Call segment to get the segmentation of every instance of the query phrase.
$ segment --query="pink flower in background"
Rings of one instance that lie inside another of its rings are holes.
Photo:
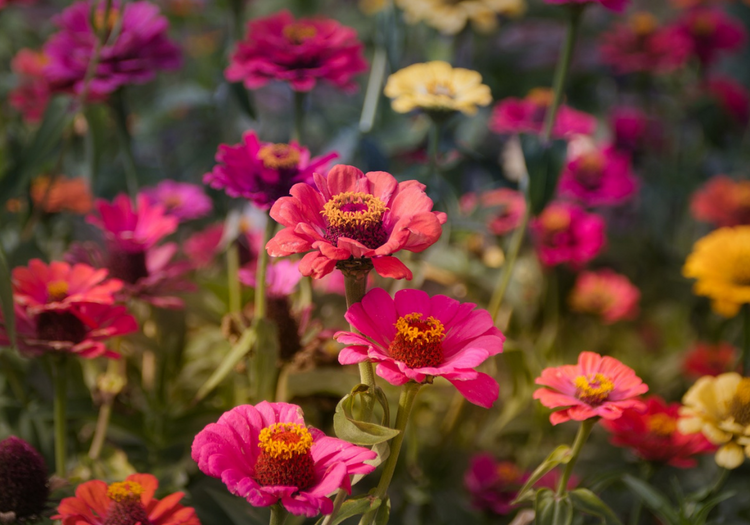
[[[284,297],[289,296],[302,278],[299,268],[299,261],[293,261],[286,259],[273,261],[268,266],[267,270],[266,281],[267,285],[266,292],[270,297]],[[257,286],[256,273],[256,267],[250,268],[242,268],[238,273],[239,281],[246,285],[253,287]]]
[[[497,398],[499,390],[497,382],[490,376],[475,370],[485,360],[502,352],[505,337],[495,326],[488,312],[471,303],[462,303],[442,295],[431,296],[420,290],[409,289],[398,291],[393,299],[384,289],[376,288],[366,294],[361,302],[351,306],[344,317],[361,333],[339,332],[333,336],[337,341],[349,345],[339,353],[339,362],[344,365],[370,360],[377,363],[376,373],[393,385],[402,385],[410,381],[431,383],[434,376],[442,376],[452,383],[467,400],[488,409]]]
[[[705,83],[705,89],[717,102],[727,115],[743,127],[747,125],[750,118],[750,94],[744,86],[730,77],[714,77]]]
[[[314,172],[322,170],[339,155],[335,152],[319,157],[311,158],[309,150],[293,141],[289,144],[275,144],[260,141],[253,130],[243,134],[243,142],[236,145],[220,145],[215,158],[217,163],[211,172],[204,176],[204,183],[215,189],[224,189],[228,195],[247,199],[263,209],[269,209],[279,198],[288,196],[292,186],[298,183],[312,183]]]
[[[232,55],[230,65],[225,71],[226,78],[233,82],[242,81],[248,89],[258,89],[273,80],[287,82],[294,91],[305,92],[312,90],[320,79],[346,91],[354,91],[357,86],[353,79],[358,74],[367,70],[368,66],[363,56],[363,46],[359,41],[355,30],[340,24],[335,20],[323,18],[307,18],[295,20],[289,11],[285,10],[267,17],[251,20],[248,24],[246,38],[240,42]]]
[[[82,92],[87,69],[97,43],[97,33],[104,24],[108,31],[117,33],[101,50],[98,66],[89,86],[89,98],[96,100],[104,99],[111,93],[124,85],[146,83],[154,78],[158,70],[178,69],[181,64],[181,54],[179,48],[167,38],[168,20],[160,14],[156,5],[146,1],[139,1],[124,3],[114,2],[106,21],[103,2],[98,2],[92,22],[92,4],[88,1],[79,1],[67,8],[54,20],[61,31],[52,36],[44,46],[44,51],[51,61],[44,71],[54,91],[78,94]]]
[[[242,405],[224,413],[216,423],[209,424],[195,437],[192,447],[192,457],[201,471],[210,476],[221,479],[231,493],[246,499],[253,506],[264,507],[279,503],[292,514],[313,517],[320,513],[331,514],[334,503],[327,497],[341,488],[351,494],[351,475],[372,473],[374,467],[364,462],[375,459],[377,453],[336,438],[328,437],[322,432],[306,425],[300,407],[285,403],[271,403],[264,401],[254,406]]]
[[[24,48],[19,51],[13,58],[11,62],[11,69],[19,78],[18,85],[8,95],[9,103],[23,115],[24,120],[30,123],[36,123],[41,121],[48,102],[50,98],[50,88],[43,71],[50,59],[42,52]]]
[[[433,201],[424,193],[425,186],[415,181],[397,182],[393,176],[385,172],[372,172],[365,174],[352,166],[338,165],[331,169],[327,176],[314,174],[315,187],[305,183],[295,184],[290,191],[292,196],[279,199],[271,209],[270,216],[285,227],[265,246],[269,254],[276,257],[311,251],[301,260],[300,269],[301,273],[319,278],[333,271],[336,263],[351,258],[371,258],[377,273],[384,277],[412,279],[410,269],[392,255],[400,250],[421,252],[436,242],[442,232],[442,224],[448,219],[443,212],[432,212]]]
[[[683,373],[694,380],[703,376],[717,376],[729,372],[736,371],[736,365],[738,353],[737,349],[727,342],[719,342],[714,344],[705,342],[697,342],[691,350],[685,354],[683,365]]]
[[[547,206],[537,218],[532,221],[531,228],[537,247],[538,255],[542,263],[547,266],[553,266],[569,262],[573,267],[580,267],[595,257],[602,249],[606,242],[604,221],[602,217],[592,213],[588,213],[578,206],[562,202],[553,202]]]
[[[696,220],[710,223],[717,227],[721,227],[745,225],[750,225],[750,181],[744,180],[736,181],[725,175],[717,175],[712,178],[693,194],[690,207],[692,214]]]
[[[209,266],[217,256],[219,252],[220,245],[224,235],[224,224],[220,223],[212,225],[201,231],[192,234],[183,244],[183,251],[193,264],[194,268],[204,268]]]
[[[585,152],[569,161],[563,171],[559,181],[558,191],[561,196],[568,197],[577,200],[586,206],[610,206],[620,204],[630,199],[637,190],[638,182],[632,170],[629,155],[621,153],[610,147],[603,150],[596,150]]]
[[[27,5],[31,4],[35,2],[35,0],[0,0],[0,10],[4,9],[6,7],[13,5]]]
[[[487,225],[490,232],[496,235],[504,235],[516,229],[520,223],[526,208],[525,198],[521,192],[506,188],[500,188],[478,194],[468,193],[463,196],[460,201],[461,209],[466,213],[470,213],[478,207],[489,211]]]
[[[554,4],[576,4],[597,3],[610,10],[620,13],[624,12],[629,3],[630,0],[544,0],[545,3]]]
[[[155,187],[142,190],[141,192],[152,205],[157,204],[163,206],[165,214],[173,216],[181,221],[199,218],[208,215],[212,209],[211,199],[205,193],[203,187],[195,184],[177,182],[172,180],[163,180]]]
[[[566,365],[544,369],[535,383],[544,386],[534,392],[533,398],[538,400],[546,407],[559,410],[552,413],[549,421],[554,425],[571,420],[581,421],[595,417],[611,420],[619,418],[625,409],[645,409],[645,404],[636,397],[648,391],[648,387],[636,376],[634,371],[616,359],[591,352],[582,352],[579,356],[577,365]]]
[[[600,316],[604,323],[609,324],[622,320],[634,319],[638,314],[638,302],[640,298],[640,292],[626,277],[607,269],[596,272],[582,272],[577,279],[569,300],[571,310]]]
[[[494,107],[489,125],[490,130],[499,134],[532,133],[542,133],[545,117],[548,109],[552,102],[553,94],[551,90],[546,88],[535,88],[523,99],[511,97],[502,100]],[[573,134],[592,134],[596,126],[596,119],[591,115],[573,109],[566,105],[562,104],[558,111],[551,135],[556,138],[563,138]]]
[[[609,117],[609,122],[614,134],[612,147],[616,150],[628,154],[633,154],[648,149],[657,149],[661,147],[663,140],[662,131],[658,122],[648,117],[642,110],[636,107],[623,106],[613,109]]]
[[[722,52],[728,52],[739,51],[744,46],[747,39],[747,32],[742,23],[734,19],[719,9],[699,7],[685,12],[681,18],[674,25],[675,30],[691,40],[692,52],[704,67],[712,65]]]

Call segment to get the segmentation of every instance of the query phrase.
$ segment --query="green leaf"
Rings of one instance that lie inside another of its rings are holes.
[[[252,365],[254,374],[253,379],[255,383],[254,390],[258,399],[274,399],[276,395],[276,380],[278,375],[279,343],[278,329],[273,321],[263,318],[255,319],[254,328],[257,337],[255,346],[256,350],[254,354]]]
[[[337,525],[345,520],[354,516],[360,515],[372,510],[378,509],[381,504],[381,500],[369,495],[365,495],[346,500],[341,506],[339,511],[334,519],[326,525]],[[326,518],[324,515],[315,525],[322,525]]]
[[[581,488],[568,492],[574,507],[586,513],[603,519],[605,523],[619,525],[621,522],[614,513],[598,496],[588,489]]]
[[[529,195],[532,215],[537,216],[554,197],[558,181],[565,159],[568,144],[563,140],[555,140],[548,144],[543,144],[539,136],[531,134],[522,134],[520,137],[521,145],[529,177]]]
[[[242,359],[248,354],[256,341],[257,334],[253,326],[245,330],[238,342],[234,345],[214,372],[204,384],[199,389],[194,399],[194,403],[200,401],[220,383],[221,383],[237,364]]]
[[[354,400],[354,395],[348,393],[338,404],[334,416],[334,430],[338,438],[342,439],[354,444],[368,446],[388,441],[400,433],[399,430],[376,424],[357,420],[352,417],[352,408]]]
[[[550,453],[550,454],[533,472],[519,492],[514,502],[518,502],[526,498],[526,494],[539,479],[559,465],[568,463],[572,457],[571,448],[567,445],[560,445]]]
[[[678,525],[680,522],[679,513],[673,509],[669,500],[665,495],[649,484],[644,481],[627,474],[622,479],[629,489],[639,497],[647,507],[659,517],[663,521],[672,525]]]
[[[702,525],[706,522],[711,511],[720,503],[736,495],[736,491],[728,491],[709,499],[698,507],[699,510],[691,517],[690,521],[691,525]]]
[[[11,273],[2,246],[0,246],[0,307],[2,307],[2,311],[4,322],[4,327],[12,347],[16,346],[15,318],[11,278]]]
[[[379,508],[375,517],[374,525],[387,525],[389,518],[391,507],[390,499],[386,496]]]
[[[229,83],[230,89],[231,92],[243,112],[252,120],[257,120],[257,114],[251,101],[249,92],[245,88],[242,82],[237,82],[233,83]]]
[[[555,495],[553,491],[547,488],[539,490],[536,494],[534,507],[535,513],[535,523],[538,525],[554,525],[553,520],[555,501]]]

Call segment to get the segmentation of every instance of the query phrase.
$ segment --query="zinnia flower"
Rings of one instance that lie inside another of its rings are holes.
[[[227,79],[233,82],[242,81],[248,89],[258,89],[273,80],[288,82],[293,90],[306,93],[314,88],[318,80],[323,80],[345,91],[354,91],[357,86],[353,78],[367,69],[367,63],[362,55],[363,45],[358,41],[355,29],[340,25],[337,21],[320,17],[295,20],[289,11],[285,10],[273,15],[248,21],[247,38],[239,43],[231,58],[231,63],[224,73]]]
[[[701,432],[712,443],[720,446],[714,459],[719,466],[729,469],[737,468],[744,462],[745,456],[750,457],[750,378],[743,377],[733,371],[715,377],[707,376],[700,378],[685,394],[682,401],[684,406],[680,410],[681,418],[678,423],[679,430],[685,434]]]
[[[640,297],[640,292],[626,277],[606,269],[595,272],[582,272],[577,279],[569,300],[572,310],[597,315],[607,324],[613,323],[622,320],[635,318],[638,313],[638,301]]]
[[[634,371],[616,359],[591,352],[582,352],[579,356],[577,365],[565,365],[554,368],[546,368],[534,383],[548,387],[535,390],[533,397],[549,408],[555,409],[562,408],[550,414],[550,422],[554,425],[571,420],[581,421],[595,417],[601,417],[608,420],[614,420],[620,417],[625,409],[633,408],[643,409],[645,404],[636,397],[648,391],[648,387],[636,376]]]
[[[696,378],[703,376],[716,376],[733,370],[737,361],[737,351],[731,344],[724,342],[719,342],[715,344],[701,342],[697,342],[694,346],[685,356],[683,363],[683,370],[686,375]]]
[[[735,316],[742,304],[750,303],[750,226],[720,228],[697,241],[683,268],[683,276],[698,279],[694,286],[694,294],[711,297],[713,310],[726,317]]]
[[[215,158],[217,164],[212,171],[204,176],[204,182],[216,189],[224,189],[229,196],[248,199],[261,208],[268,209],[279,199],[288,195],[292,186],[297,183],[312,183],[314,172],[324,169],[330,162],[338,157],[338,153],[333,152],[321,157],[310,158],[310,151],[294,141],[288,144],[261,143],[253,130],[243,134],[242,143],[232,146],[224,144],[220,145]]]
[[[168,20],[160,14],[156,5],[146,1],[139,1],[123,3],[113,2],[108,18],[104,20],[105,5],[99,1],[92,17],[92,4],[88,1],[79,1],[67,8],[55,19],[60,31],[51,37],[43,48],[50,61],[44,72],[53,90],[80,94],[83,89],[87,70],[95,49],[101,27],[105,24],[108,31],[114,34],[101,49],[96,71],[88,86],[89,97],[93,99],[102,99],[123,85],[147,83],[154,78],[158,69],[177,69],[181,64],[181,55],[178,47],[167,38]]]
[[[561,202],[553,202],[547,206],[537,218],[532,221],[531,229],[537,245],[538,255],[542,263],[547,266],[552,266],[568,263],[575,267],[579,267],[591,260],[602,250],[606,241],[604,220],[598,215],[586,212],[578,206]]]
[[[211,199],[206,195],[202,187],[196,184],[184,183],[168,180],[163,180],[155,187],[142,190],[142,194],[146,197],[151,204],[161,204],[164,208],[165,214],[173,216],[181,221],[199,218],[209,214],[212,209]]]
[[[36,123],[41,121],[48,102],[50,98],[50,88],[43,71],[49,60],[43,52],[24,48],[20,50],[13,58],[11,62],[11,70],[18,75],[19,79],[18,85],[8,95],[8,99],[11,105],[22,114],[25,121],[31,123]],[[0,0],[0,8],[2,8],[2,0]]]
[[[545,3],[554,4],[571,4],[575,5],[593,3],[597,3],[610,10],[620,13],[624,12],[630,0],[544,0]]]
[[[317,429],[306,426],[300,406],[284,403],[271,403],[264,401],[256,405],[242,405],[224,413],[216,423],[209,424],[194,438],[191,456],[205,474],[222,480],[231,493],[246,499],[253,506],[266,507],[279,502],[292,514],[311,517],[320,513],[331,514],[334,503],[327,497],[341,488],[351,493],[350,475],[371,473],[375,468],[364,462],[376,458],[375,452],[326,435]]]
[[[684,434],[678,430],[679,411],[681,406],[678,402],[668,404],[661,398],[654,396],[645,400],[645,410],[625,409],[617,420],[603,420],[602,424],[611,434],[610,441],[613,445],[632,449],[637,456],[646,461],[668,464],[680,468],[693,468],[697,463],[695,455],[714,451],[715,447],[700,434]]]
[[[743,225],[750,225],[750,181],[742,180],[736,181],[725,175],[718,175],[713,177],[693,194],[690,207],[693,215],[697,220],[710,223],[718,227],[723,227]]]
[[[0,515],[3,523],[23,523],[34,522],[40,519],[45,509],[50,490],[48,480],[47,468],[41,454],[25,441],[13,435],[0,441]]]
[[[534,133],[538,134],[542,132],[547,111],[553,100],[553,91],[546,88],[537,88],[530,91],[528,95],[523,99],[512,97],[501,100],[494,108],[489,125],[490,130],[499,134]],[[596,119],[589,114],[575,110],[566,105],[560,105],[552,131],[552,136],[556,138],[566,138],[573,134],[592,134],[596,126]]]
[[[624,106],[613,110],[608,119],[614,135],[612,147],[616,150],[626,154],[636,154],[646,149],[657,149],[663,141],[662,132],[658,123],[647,116],[640,108]]]
[[[444,34],[453,35],[459,33],[470,22],[475,30],[484,33],[490,32],[496,28],[498,15],[519,16],[526,10],[526,4],[524,0],[396,0],[396,4],[403,10],[407,22],[413,24],[422,21]]]
[[[741,22],[735,20],[719,9],[700,7],[687,11],[675,24],[673,28],[691,41],[692,47],[692,53],[699,61],[704,68],[713,64],[722,52],[739,51],[744,45],[747,39],[747,32]]]
[[[487,310],[477,309],[474,303],[462,303],[442,295],[430,297],[424,291],[409,289],[398,291],[393,299],[384,289],[376,288],[366,294],[362,301],[351,306],[344,317],[362,334],[340,331],[333,336],[337,341],[349,345],[339,353],[339,363],[346,365],[370,360],[377,363],[376,373],[393,385],[402,385],[410,381],[429,384],[435,376],[443,377],[452,383],[467,400],[488,409],[498,397],[499,388],[497,382],[489,375],[475,371],[476,367],[490,357],[502,352],[505,337],[495,326]]]
[[[160,500],[155,499],[154,495],[158,486],[158,480],[151,474],[131,474],[122,482],[116,482],[109,485],[99,480],[94,480],[83,483],[76,488],[75,497],[64,498],[58,507],[58,514],[51,518],[62,520],[62,525],[107,525],[111,524],[190,525],[201,525],[193,508],[182,506],[179,502],[185,494],[180,491],[169,495]]]
[[[558,188],[560,195],[576,199],[586,206],[609,206],[623,203],[633,196],[637,189],[638,182],[632,171],[630,157],[611,148],[606,148],[602,150],[594,150],[582,153],[568,162],[560,178]]]
[[[86,214],[93,208],[93,198],[88,184],[82,177],[67,178],[61,175],[56,177],[42,176],[37,178],[32,182],[30,196],[35,205],[40,207],[47,213],[57,213],[65,211],[77,214]]]
[[[392,107],[396,112],[405,113],[419,108],[430,114],[447,114],[454,111],[459,111],[468,115],[475,115],[478,106],[485,106],[493,102],[489,87],[483,84],[481,75],[475,71],[462,68],[453,68],[449,63],[442,61],[413,64],[389,76],[384,91],[385,95],[392,99]]]
[[[489,231],[496,235],[504,235],[516,229],[520,223],[526,207],[525,198],[521,192],[506,188],[501,188],[484,192],[479,195],[472,193],[463,195],[460,202],[462,210],[469,214],[478,204],[490,212],[487,224]]]
[[[317,173],[314,177],[316,187],[303,183],[295,184],[290,191],[292,196],[279,199],[271,209],[270,216],[285,227],[266,246],[268,253],[275,257],[314,250],[302,259],[300,266],[301,273],[319,278],[331,272],[338,262],[352,258],[371,258],[376,272],[385,277],[411,279],[412,275],[408,268],[391,254],[403,249],[415,252],[421,252],[436,242],[440,236],[447,217],[443,212],[431,212],[433,202],[424,192],[425,186],[415,181],[397,182],[393,176],[385,172],[372,172],[365,174],[351,166],[337,165],[325,177]]]
[[[713,77],[706,82],[705,89],[710,96],[714,98],[723,111],[728,116],[735,122],[743,127],[747,125],[750,118],[750,94],[744,86],[733,79],[729,77]]]

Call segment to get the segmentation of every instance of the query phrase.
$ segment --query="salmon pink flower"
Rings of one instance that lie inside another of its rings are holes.
[[[539,216],[532,221],[531,229],[536,241],[539,259],[546,266],[553,266],[568,263],[574,267],[580,267],[592,259],[602,250],[606,241],[604,220],[598,215],[586,212],[578,206],[561,202],[553,202],[545,208]]]
[[[285,10],[267,17],[255,19],[248,23],[246,38],[237,45],[225,74],[226,78],[233,82],[243,82],[248,89],[258,89],[273,80],[287,82],[294,91],[303,92],[311,91],[320,79],[346,91],[355,91],[357,86],[352,77],[368,69],[362,51],[364,46],[358,41],[356,31],[333,20],[320,17],[295,20],[289,11]]]
[[[182,506],[179,502],[185,494],[181,492],[173,493],[160,500],[155,499],[154,495],[158,486],[158,480],[150,474],[132,474],[122,482],[116,482],[109,485],[99,480],[94,480],[83,483],[76,488],[75,497],[64,498],[57,507],[58,514],[51,518],[62,520],[62,525],[98,525],[121,524],[180,525],[201,525],[193,508]]]
[[[724,227],[746,225],[750,225],[750,181],[744,180],[736,181],[725,175],[716,175],[694,193],[691,200],[691,211],[695,219],[712,224],[717,227]]]
[[[629,155],[618,152],[611,147],[600,150],[594,150],[582,153],[568,162],[560,178],[558,189],[560,195],[576,199],[586,206],[610,206],[623,203],[633,196],[637,189],[638,182],[631,168],[631,163]]]
[[[335,152],[319,157],[311,158],[309,150],[294,141],[288,144],[275,144],[260,141],[253,130],[243,134],[242,144],[232,145],[221,144],[215,157],[217,164],[211,172],[205,175],[203,180],[213,188],[225,190],[228,195],[247,199],[262,209],[269,209],[279,198],[288,196],[292,186],[297,183],[312,183],[314,172],[323,169],[339,155]]]
[[[141,192],[152,205],[159,204],[163,206],[166,215],[174,216],[181,221],[199,218],[207,215],[211,212],[212,206],[211,200],[205,193],[202,187],[196,184],[184,183],[168,180],[164,180],[154,187],[145,189]]]
[[[11,62],[11,69],[19,78],[18,85],[8,95],[8,99],[11,105],[22,114],[25,121],[31,123],[36,123],[41,121],[48,102],[51,96],[48,82],[43,72],[49,60],[43,52],[29,49],[21,49],[13,58]]]
[[[571,420],[581,421],[595,417],[601,417],[608,420],[614,420],[620,417],[625,409],[632,408],[642,409],[646,406],[636,397],[648,391],[648,387],[635,374],[633,370],[614,358],[607,356],[603,357],[593,352],[582,352],[579,356],[577,365],[565,365],[554,368],[545,368],[535,383],[548,388],[539,388],[532,396],[548,408],[561,409],[550,414],[550,421],[554,425]]]
[[[622,320],[635,318],[638,313],[638,301],[640,297],[640,292],[626,277],[606,269],[595,272],[582,272],[577,278],[574,289],[570,297],[571,308],[575,311],[593,314],[600,316],[604,323],[609,324]]]
[[[732,18],[724,12],[714,8],[699,7],[688,11],[674,24],[674,30],[683,35],[691,41],[691,52],[698,60],[703,67],[707,67],[713,64],[722,52],[738,51],[744,46],[747,39],[747,32],[742,23]]]
[[[290,191],[292,196],[279,199],[271,209],[270,216],[285,227],[265,246],[269,254],[276,257],[315,250],[302,259],[300,266],[301,273],[319,278],[331,272],[338,262],[353,258],[370,258],[377,273],[385,277],[411,279],[412,275],[406,266],[391,254],[403,249],[415,252],[421,252],[436,242],[440,236],[447,217],[444,213],[431,211],[433,202],[424,192],[425,186],[415,181],[397,182],[393,176],[385,172],[372,172],[365,174],[351,166],[337,165],[326,176],[314,174],[315,187],[305,183],[295,184]]]
[[[443,295],[430,297],[424,291],[408,289],[397,292],[394,299],[382,288],[375,288],[366,294],[362,301],[351,306],[345,316],[351,325],[362,333],[339,332],[333,336],[337,341],[349,345],[339,353],[339,363],[346,365],[370,360],[377,363],[376,373],[393,385],[402,385],[410,381],[429,384],[435,376],[443,377],[452,383],[467,400],[488,409],[498,397],[499,386],[491,376],[475,371],[476,367],[490,357],[502,352],[505,337],[495,326],[488,312],[471,303],[462,303]]]
[[[44,175],[33,179],[30,190],[30,196],[35,206],[40,207],[45,213],[59,213],[65,211],[77,214],[85,214],[91,211],[93,204],[93,198],[88,183],[81,177],[68,178],[63,175],[58,175],[54,177]]]
[[[278,502],[293,514],[312,517],[320,513],[329,514],[333,511],[333,503],[328,496],[340,489],[351,492],[351,475],[372,473],[374,467],[364,462],[375,459],[376,454],[369,450],[326,435],[317,429],[306,426],[300,406],[284,403],[271,403],[264,401],[256,405],[242,405],[225,412],[216,423],[209,424],[194,438],[191,456],[205,474],[222,480],[231,493],[246,499],[252,506],[265,507]]]
[[[489,218],[487,224],[489,231],[496,235],[504,235],[516,229],[520,223],[526,208],[525,198],[521,192],[506,188],[499,189],[483,192],[479,195],[472,193],[463,195],[460,202],[462,210],[466,213],[470,213],[479,206],[489,210]]]
[[[703,342],[698,342],[693,347],[684,357],[683,366],[683,372],[689,377],[695,379],[704,376],[716,376],[735,370],[738,353],[735,347],[728,343],[724,342],[719,342],[714,344]]]

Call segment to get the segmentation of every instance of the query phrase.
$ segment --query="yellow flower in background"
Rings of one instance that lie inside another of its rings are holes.
[[[396,5],[403,10],[408,23],[414,24],[421,21],[445,34],[455,34],[459,32],[470,22],[477,31],[487,33],[497,28],[497,15],[518,16],[524,13],[526,9],[525,0],[396,0]]]
[[[712,443],[720,446],[715,457],[717,464],[722,467],[732,469],[739,467],[750,454],[750,378],[746,378],[735,372],[715,376],[705,376],[700,378],[683,397],[678,426],[679,431],[686,434],[701,432]]]
[[[477,106],[485,106],[491,103],[492,99],[489,87],[482,83],[482,77],[478,72],[461,68],[454,68],[445,61],[433,61],[425,63],[419,63],[404,68],[389,76],[384,91],[385,95],[391,98],[394,111],[404,113],[417,109],[441,112],[459,111],[468,115],[476,114]]]
[[[359,0],[359,6],[362,11],[367,15],[371,15],[376,13],[382,10],[389,4],[391,0]]]
[[[738,226],[719,229],[697,241],[683,268],[683,273],[685,277],[698,279],[693,289],[696,294],[706,296],[712,299],[712,308],[716,312],[727,317],[735,316],[742,304],[750,303],[750,226]]]

